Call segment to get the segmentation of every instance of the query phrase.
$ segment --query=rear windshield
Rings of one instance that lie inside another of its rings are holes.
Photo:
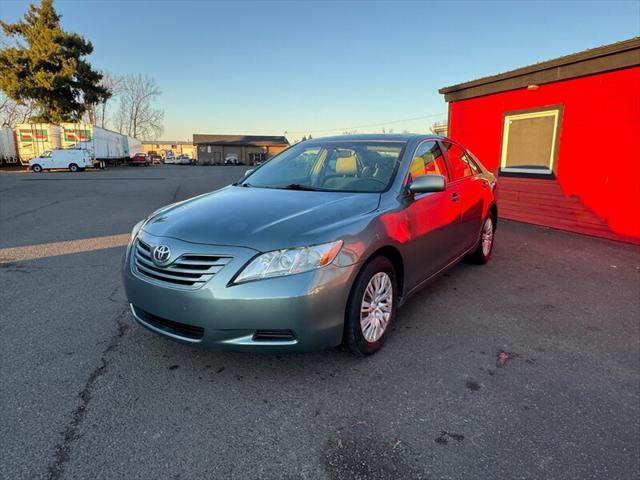
[[[252,187],[346,192],[382,192],[388,189],[396,173],[405,144],[404,142],[358,141],[340,141],[342,142],[312,143],[304,142],[294,146],[273,158],[246,178],[241,185]]]

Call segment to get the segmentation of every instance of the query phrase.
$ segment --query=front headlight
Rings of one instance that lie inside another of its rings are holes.
[[[341,249],[343,242],[339,240],[334,242],[304,247],[279,250],[265,253],[256,257],[246,266],[236,278],[234,283],[239,283],[259,279],[300,273],[320,268],[331,264]]]
[[[132,230],[129,243],[133,243],[146,220],[142,220],[135,225]]]

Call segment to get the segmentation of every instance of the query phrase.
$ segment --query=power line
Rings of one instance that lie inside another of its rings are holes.
[[[285,134],[302,134],[317,133],[337,131],[346,131],[354,129],[382,126],[410,121],[420,120],[430,118],[440,117],[446,114],[444,113],[437,113],[439,114],[434,114],[403,119],[364,125],[345,127],[326,129],[319,130],[293,131],[286,131]]]

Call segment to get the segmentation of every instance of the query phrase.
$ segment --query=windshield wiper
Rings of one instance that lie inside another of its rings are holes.
[[[327,189],[324,189],[315,187],[308,185],[304,185],[296,183],[293,183],[282,187],[278,187],[281,189],[290,190],[311,191],[327,191]]]

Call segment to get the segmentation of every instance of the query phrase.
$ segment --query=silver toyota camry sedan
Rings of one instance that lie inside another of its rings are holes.
[[[496,179],[466,148],[444,137],[417,135],[361,135],[314,139],[294,145],[225,188],[164,207],[134,226],[125,256],[123,274],[126,293],[135,320],[153,332],[187,344],[241,351],[311,351],[344,344],[356,355],[369,355],[382,348],[399,307],[415,292],[462,259],[484,265],[491,256],[498,212],[494,194]]]

